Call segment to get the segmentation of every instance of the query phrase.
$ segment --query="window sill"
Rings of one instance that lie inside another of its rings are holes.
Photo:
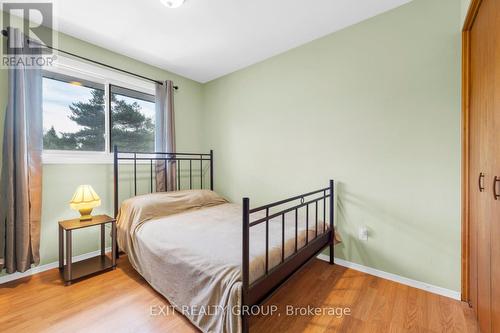
[[[47,152],[42,152],[42,164],[46,165],[63,164],[87,164],[85,165],[94,164],[105,164],[114,165],[114,154],[110,153],[101,152],[97,152],[53,151]],[[136,163],[137,165],[146,164],[150,165],[151,161],[149,160],[137,160]],[[130,164],[134,164],[134,161],[130,160],[120,160],[119,163],[121,165]]]
[[[42,164],[113,164],[113,154],[108,153],[90,152],[42,152]]]

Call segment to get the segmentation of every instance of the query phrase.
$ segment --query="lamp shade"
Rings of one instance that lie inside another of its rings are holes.
[[[75,210],[90,209],[97,207],[101,205],[101,200],[94,190],[90,185],[80,185],[75,192],[70,202],[70,207]]]

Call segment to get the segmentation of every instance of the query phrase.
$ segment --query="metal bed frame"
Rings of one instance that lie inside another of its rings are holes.
[[[329,186],[313,191],[251,209],[249,198],[242,198],[242,306],[241,313],[243,333],[249,333],[249,321],[252,307],[260,305],[268,298],[296,272],[308,262],[327,247],[329,247],[330,264],[334,265],[334,181],[330,179]],[[118,213],[119,194],[118,189],[119,184],[118,171],[120,161],[131,161],[133,168],[134,195],[137,195],[137,162],[150,166],[150,192],[153,193],[153,180],[157,170],[153,165],[153,161],[164,161],[164,167],[163,174],[167,183],[167,163],[176,162],[177,178],[177,190],[181,189],[180,173],[182,169],[181,163],[188,164],[189,170],[189,189],[196,185],[193,181],[193,164],[198,163],[200,168],[199,179],[200,177],[199,188],[204,189],[203,161],[208,161],[209,165],[210,190],[214,189],[213,170],[213,150],[208,153],[176,153],[154,152],[148,153],[119,151],[115,145],[114,150],[114,212],[116,217]],[[265,274],[252,283],[249,282],[250,250],[250,228],[265,222],[266,230],[266,249]],[[282,243],[281,260],[279,264],[271,268],[269,266],[269,224],[271,219],[281,218]],[[314,208],[315,237],[310,240],[307,230],[306,244],[302,247],[298,247],[297,238],[298,213],[301,208],[306,210],[306,231],[310,221],[310,206]],[[285,258],[284,246],[285,238],[285,214],[294,214],[295,220],[295,245],[293,254]],[[323,217],[322,223],[323,227],[322,233],[318,233],[319,214]],[[265,217],[256,218],[252,219],[252,214],[265,211]],[[319,212],[318,205],[322,201],[323,213]],[[271,208],[278,211],[271,212]],[[118,255],[118,249],[114,252]]]

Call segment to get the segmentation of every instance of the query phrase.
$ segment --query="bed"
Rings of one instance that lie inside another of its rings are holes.
[[[161,294],[178,310],[203,332],[249,332],[248,321],[256,306],[260,304],[302,266],[326,247],[330,248],[330,263],[333,264],[333,247],[335,239],[333,224],[333,210],[334,182],[330,181],[329,186],[297,196],[254,208],[250,208],[250,200],[244,197],[241,205],[229,202],[213,190],[213,150],[210,154],[121,152],[114,148],[114,176],[115,212],[117,219],[119,248],[126,253],[133,267]],[[119,164],[125,161],[133,165],[133,196],[123,200],[119,207]],[[165,174],[164,181],[168,181],[166,175],[173,171],[186,177],[182,183],[177,176],[177,190],[170,192],[155,192],[152,179]],[[150,193],[137,195],[138,164],[150,165]],[[193,165],[199,165],[199,172],[193,170]],[[183,182],[188,188],[181,190]],[[208,179],[208,188],[203,188]],[[183,171],[182,166],[189,167]]]

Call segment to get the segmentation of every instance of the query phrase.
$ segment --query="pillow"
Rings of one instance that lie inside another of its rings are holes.
[[[118,217],[118,221],[122,217],[127,216],[135,221],[135,223],[141,223],[147,220],[154,218],[167,216],[194,209],[198,209],[217,205],[227,203],[228,201],[214,192],[209,190],[182,190],[184,191],[160,192],[133,197],[126,200],[122,203]]]

